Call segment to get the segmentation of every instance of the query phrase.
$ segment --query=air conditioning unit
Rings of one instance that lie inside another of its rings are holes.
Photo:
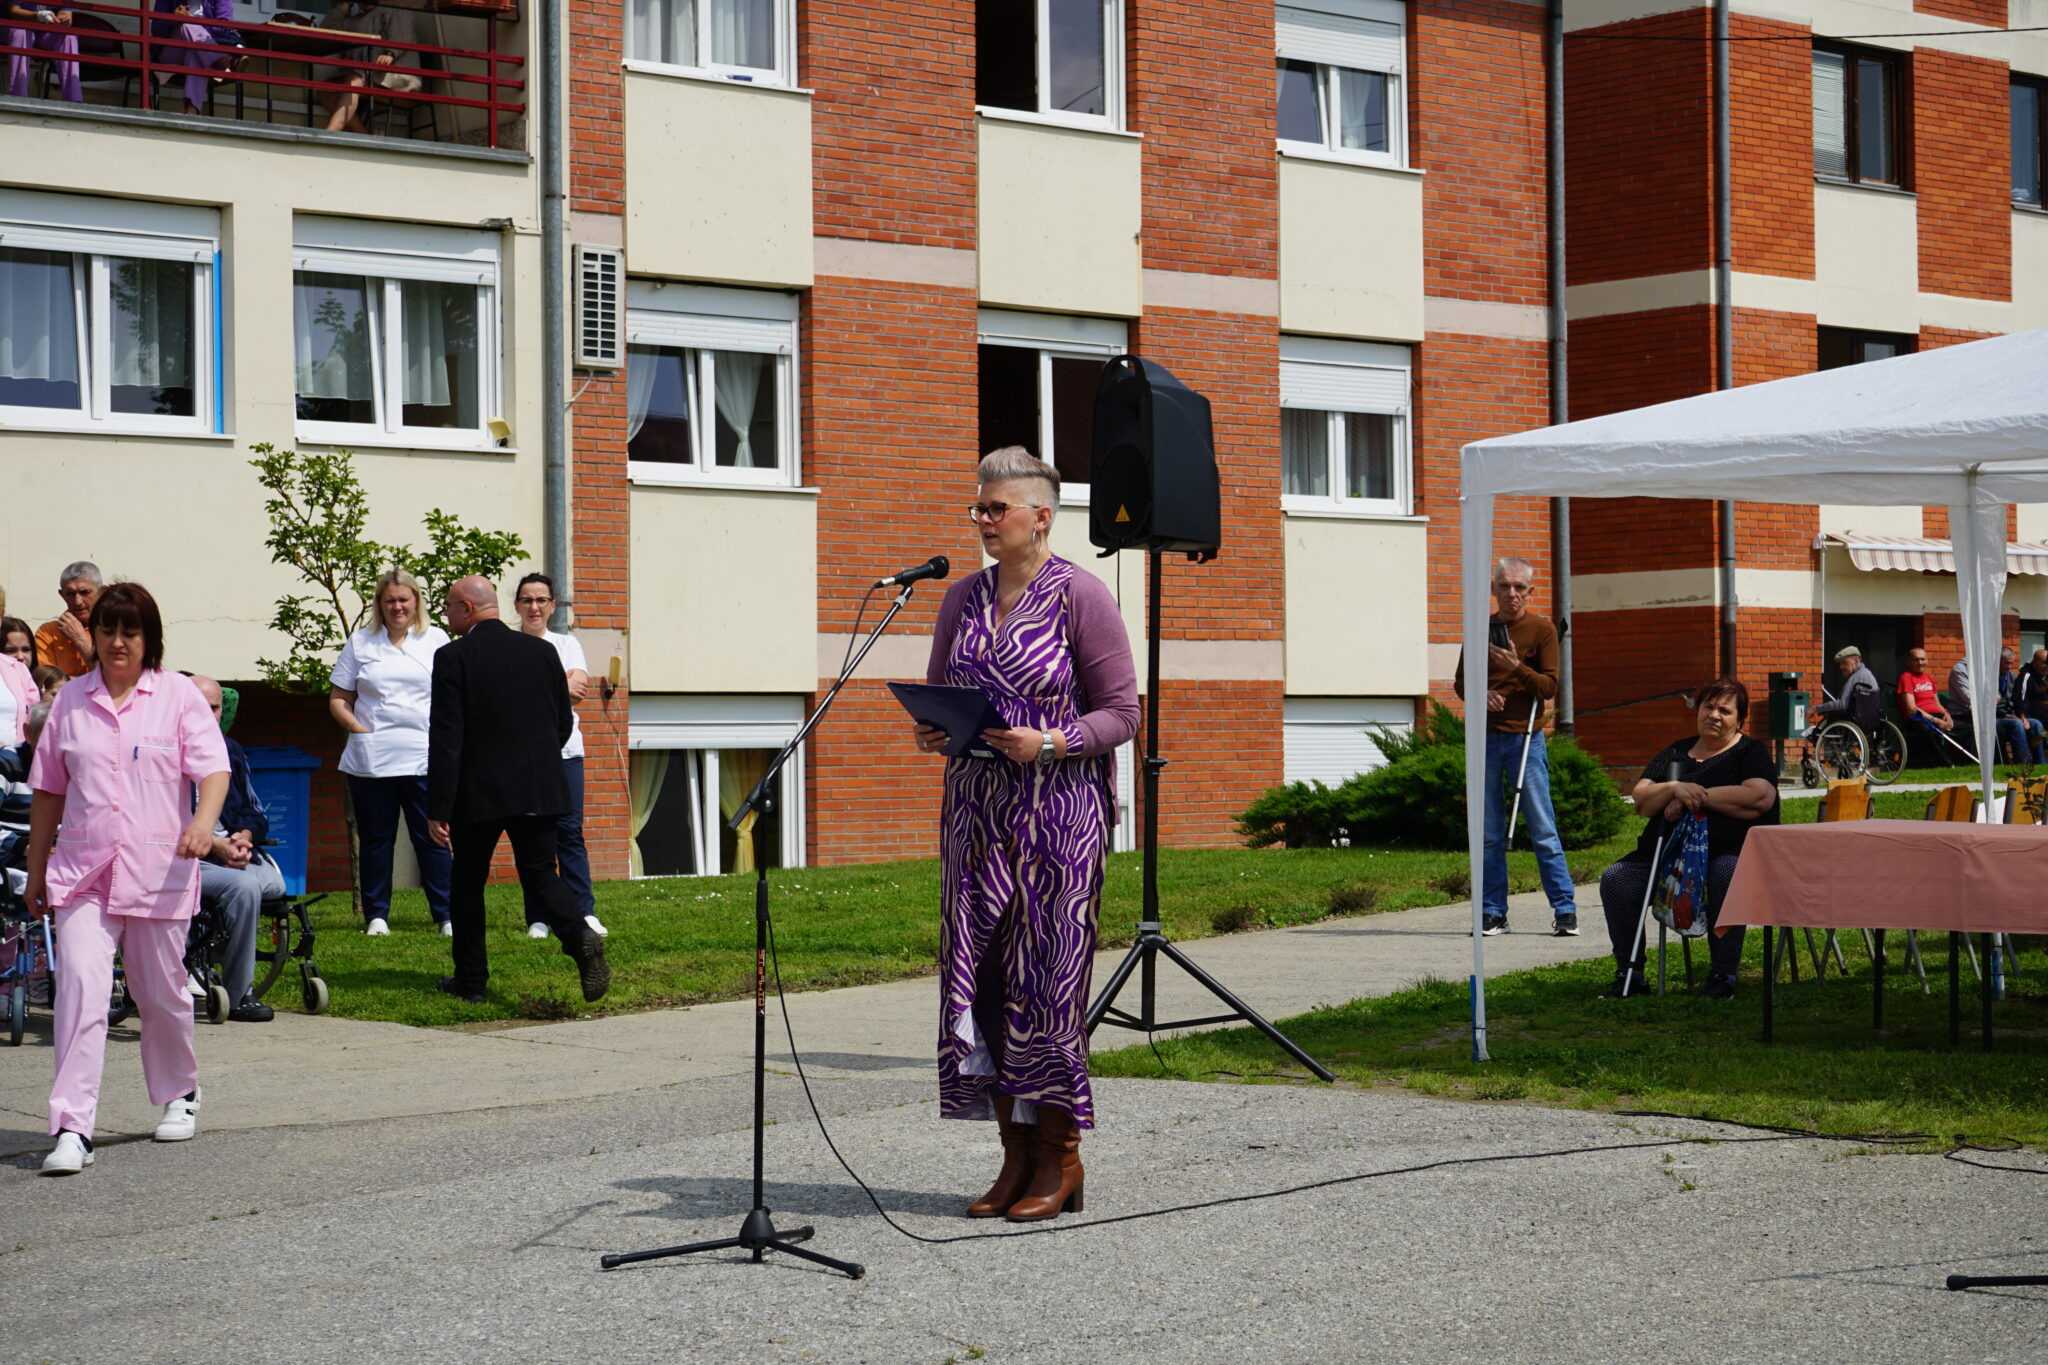
[[[625,362],[623,252],[619,248],[578,244],[572,248],[575,283],[575,326],[573,361],[576,368],[591,370],[618,370]]]

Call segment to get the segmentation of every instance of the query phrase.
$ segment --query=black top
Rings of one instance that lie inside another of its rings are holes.
[[[1771,807],[1755,820],[1745,820],[1709,811],[1708,819],[1710,858],[1738,854],[1748,831],[1758,825],[1777,825],[1780,821],[1780,806],[1775,796],[1777,769],[1768,746],[1745,735],[1725,752],[1703,761],[1692,758],[1689,752],[1698,741],[1696,734],[1674,742],[1656,755],[1642,773],[1642,779],[1660,783],[1671,781],[1673,764],[1678,766],[1677,780],[1710,788],[1736,786],[1751,778],[1761,778],[1772,784],[1774,797]],[[1638,841],[1638,853],[1652,855],[1658,838],[1673,827],[1659,812],[1650,817]]]
[[[230,761],[230,784],[217,822],[230,833],[246,830],[258,846],[269,838],[269,827],[266,813],[254,792],[249,762],[243,746],[230,737],[223,737]]]
[[[573,714],[559,655],[551,643],[510,629],[501,619],[481,622],[434,654],[429,735],[428,815],[453,824],[471,824],[527,814],[558,814],[568,810],[568,790],[559,753],[572,732]]]

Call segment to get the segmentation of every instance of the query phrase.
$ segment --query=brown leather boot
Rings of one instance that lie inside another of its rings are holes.
[[[990,1218],[1004,1215],[1023,1194],[1031,1179],[1036,1132],[1032,1126],[1017,1122],[1011,1115],[1014,1100],[998,1094],[995,1101],[996,1119],[1004,1154],[1002,1166],[993,1184],[983,1196],[968,1207],[967,1216],[971,1218]]]
[[[1019,1222],[1047,1220],[1067,1211],[1082,1212],[1084,1171],[1079,1157],[1080,1131],[1069,1112],[1041,1105],[1038,1112],[1037,1137],[1037,1161],[1028,1190],[1007,1212],[1008,1221]]]

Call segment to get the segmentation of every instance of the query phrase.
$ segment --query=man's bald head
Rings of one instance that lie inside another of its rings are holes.
[[[222,719],[224,698],[220,684],[208,676],[193,674],[190,680],[200,692],[213,714],[217,723]]]
[[[500,608],[497,590],[489,580],[480,575],[472,575],[457,581],[447,589],[445,601],[449,628],[457,635],[466,634],[476,623],[500,618]]]

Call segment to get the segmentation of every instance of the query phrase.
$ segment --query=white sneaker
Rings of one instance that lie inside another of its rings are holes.
[[[175,1099],[165,1105],[163,1117],[153,1133],[154,1140],[160,1142],[175,1142],[189,1140],[197,1133],[197,1117],[200,1105],[200,1091],[195,1089],[191,1097]]]
[[[366,936],[389,936],[389,927],[387,921],[382,918],[373,918],[369,920],[365,932]]]
[[[187,982],[187,990],[189,995],[198,998],[204,998],[207,993],[206,988],[200,983],[195,975],[188,971]]]
[[[452,921],[442,921],[439,926],[439,931],[442,936],[452,938],[453,934]]]
[[[590,932],[601,938],[608,936],[608,930],[595,915],[584,915],[584,921]]]
[[[537,922],[530,925],[526,935],[531,939],[544,939],[549,937],[551,931],[545,922]]]
[[[84,1140],[77,1134],[67,1131],[59,1134],[55,1147],[41,1163],[40,1174],[56,1176],[75,1174],[94,1163],[94,1153],[86,1147]]]

